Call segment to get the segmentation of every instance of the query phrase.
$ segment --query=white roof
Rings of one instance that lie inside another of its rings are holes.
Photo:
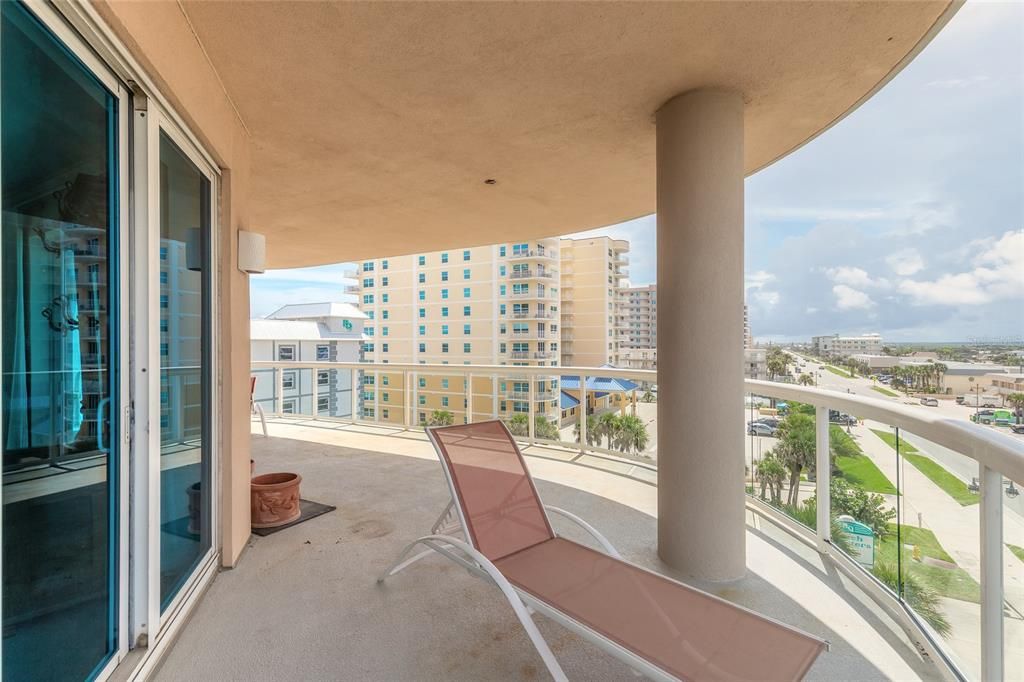
[[[318,303],[288,304],[268,315],[267,319],[291,320],[313,318],[326,318],[330,317],[354,319],[367,319],[367,315],[350,303],[336,302],[324,302]]]
[[[348,340],[359,341],[359,336],[338,334],[330,331],[326,325],[313,321],[295,320],[250,319],[250,336],[252,340],[298,341],[313,340]]]

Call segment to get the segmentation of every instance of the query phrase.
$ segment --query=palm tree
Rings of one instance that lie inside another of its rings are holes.
[[[1006,398],[1006,402],[1015,408],[1015,414],[1018,420],[1024,415],[1024,392],[1017,392],[1009,394]]]
[[[775,456],[773,451],[769,450],[757,466],[757,475],[760,482],[760,498],[766,501],[766,487],[771,497],[771,504],[777,507],[781,505],[781,489],[785,478],[786,468],[782,462]]]
[[[601,438],[605,439],[607,443],[607,447],[611,448],[613,440],[615,439],[620,429],[619,424],[619,417],[613,412],[607,412],[597,417],[597,422],[598,444],[601,445]]]
[[[779,442],[774,449],[777,456],[790,473],[790,484],[787,503],[794,506],[798,503],[799,485],[801,472],[812,467],[815,461],[816,449],[815,417],[797,412],[789,415],[780,425],[778,432]]]
[[[618,430],[612,447],[626,453],[634,452],[641,453],[647,448],[649,437],[646,427],[641,418],[633,415],[625,415],[618,418]]]
[[[513,435],[523,437],[528,436],[529,432],[529,419],[527,415],[522,413],[517,413],[510,419],[506,421],[506,425]]]
[[[587,446],[600,445],[600,434],[596,417],[593,415],[587,415],[586,419],[587,431]],[[580,421],[577,420],[574,429],[575,442],[580,442]]]
[[[559,440],[559,430],[556,424],[545,416],[537,414],[535,418],[534,436],[537,438],[552,440]]]
[[[813,377],[809,374],[805,373],[801,373],[796,382],[800,385],[807,386],[813,385],[814,381]]]
[[[428,424],[431,426],[446,426],[454,424],[454,415],[452,412],[445,410],[434,410],[431,415]]]

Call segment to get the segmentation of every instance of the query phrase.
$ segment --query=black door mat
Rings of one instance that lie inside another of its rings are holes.
[[[299,518],[292,522],[280,526],[268,528],[251,528],[253,534],[264,537],[289,528],[311,519],[336,510],[335,506],[327,505],[304,499],[300,499],[300,514]]]

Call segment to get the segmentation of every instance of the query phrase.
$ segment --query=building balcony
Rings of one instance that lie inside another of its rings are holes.
[[[531,355],[530,351],[509,351],[508,356],[512,359],[522,359],[520,360],[530,359]]]
[[[509,272],[509,278],[520,280],[523,279],[554,279],[558,274],[557,272],[535,269],[530,269],[528,270],[513,270]]]
[[[544,250],[511,251],[507,257],[509,261],[532,259],[557,262],[559,259],[558,251]]]
[[[510,316],[514,319],[555,319],[555,313],[548,311],[530,311],[528,312],[513,312]]]
[[[313,678],[355,666],[369,679],[519,678],[523,670],[543,671],[537,655],[492,588],[438,559],[423,560],[380,588],[372,580],[409,541],[425,533],[447,501],[447,488],[425,435],[417,427],[370,420],[269,416],[268,436],[252,440],[257,473],[288,469],[303,476],[303,497],[339,507],[336,511],[270,537],[251,539],[248,560],[218,578],[165,658],[159,677],[164,680],[230,679],[258,658],[261,675]],[[832,646],[813,666],[809,677],[824,679],[937,679],[944,674],[939,653],[972,677],[976,676],[980,617],[985,604],[943,595],[938,602],[953,628],[950,638],[939,637],[915,619],[912,608],[870,576],[872,571],[821,538],[830,532],[811,529],[762,500],[756,473],[772,436],[747,436],[743,455],[748,467],[746,514],[747,575],[727,587],[694,583],[733,602],[828,640]],[[657,445],[653,442],[642,456],[578,445],[571,422],[561,424],[558,442],[523,435],[521,444],[544,501],[585,517],[632,561],[678,578],[657,557]],[[975,454],[1000,452],[1020,457],[982,427],[966,424],[944,426],[925,409],[796,386],[747,381],[747,393],[765,395],[864,415],[865,421],[850,426],[851,437],[882,474],[895,481],[896,453],[877,434],[894,424],[928,436],[928,442],[903,432],[920,450],[960,472],[938,449],[955,441]],[[900,499],[914,510],[908,528],[916,533],[920,511],[926,527],[964,572],[956,580],[979,586],[987,579],[975,559],[993,526],[978,525],[977,505],[943,504],[942,491],[914,466],[904,465]],[[629,671],[546,620],[537,619],[544,635],[558,638],[557,655],[570,679],[629,678]],[[996,586],[999,611],[1012,614],[1021,602],[1014,557],[1006,550],[1006,584]],[[995,499],[1006,500],[999,542],[1016,540],[1023,527],[1015,499],[1001,494]],[[1004,620],[1007,655],[1017,651],[1024,631],[1012,615]],[[737,429],[754,415],[772,413],[767,399],[756,398],[737,417]],[[826,477],[799,485],[798,501],[830,486],[831,469]],[[654,371],[602,370],[642,384],[656,378]],[[269,637],[279,652],[304,651],[303,655],[260,656],[260,642]],[[906,549],[910,571],[933,576],[934,566],[913,560],[914,548]],[[518,374],[535,381],[534,373],[565,375],[578,370],[515,368]],[[443,373],[487,374],[480,366],[428,367]],[[324,632],[341,633],[330,648],[305,646]],[[386,646],[387,655],[367,655],[400,630],[400,644]],[[643,421],[656,420],[657,403],[637,405]],[[474,397],[474,419],[488,417],[477,411],[494,403],[478,393]],[[426,656],[423,652],[450,649],[452,641],[460,643],[451,657]],[[510,400],[530,400],[529,391],[507,390],[502,394]],[[438,610],[445,609],[445,629],[435,627]],[[382,367],[403,372],[424,369],[413,365]],[[553,398],[552,392],[534,391],[537,402]],[[556,527],[557,532],[582,541],[570,528]],[[1013,458],[1007,462],[1016,471],[1022,463]],[[951,577],[943,591],[957,590]],[[462,657],[463,646],[478,653]]]

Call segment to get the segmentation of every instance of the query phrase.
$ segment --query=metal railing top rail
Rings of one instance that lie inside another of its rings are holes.
[[[251,361],[252,369],[352,369],[368,371],[395,372],[395,373],[407,371],[437,374],[494,375],[513,374],[525,376],[593,376],[630,379],[647,382],[657,382],[657,371],[595,367],[542,367],[497,365],[477,365],[394,363],[377,363],[306,361]]]
[[[894,403],[889,401],[829,390],[767,381],[747,379],[744,384],[750,393],[799,402],[846,412],[903,429],[915,435],[969,457],[1019,483],[1024,483],[1024,443],[1007,434],[963,420],[941,416],[915,406]]]

